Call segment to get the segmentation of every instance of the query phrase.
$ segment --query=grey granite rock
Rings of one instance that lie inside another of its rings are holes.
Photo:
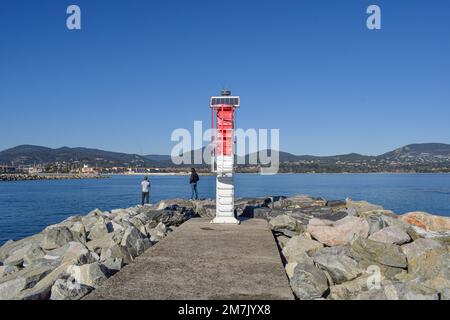
[[[58,248],[70,242],[75,240],[72,232],[66,227],[56,227],[49,230],[45,231],[43,240],[40,245],[44,250],[50,250]]]
[[[328,281],[326,276],[324,272],[317,268],[313,263],[303,260],[298,263],[295,267],[294,272],[290,280],[290,284],[294,293],[298,299],[303,300],[311,300],[318,299],[322,298],[328,289]]]
[[[52,287],[51,292],[50,300],[79,300],[87,294],[91,292],[95,288],[85,285],[76,283],[69,280],[63,279],[58,279]]]
[[[335,247],[328,247],[318,250],[314,256],[313,259],[316,264],[329,273],[329,274],[333,280],[333,283],[338,284],[355,279],[357,277],[363,273],[357,262],[349,256],[349,252],[347,248],[340,246]]]

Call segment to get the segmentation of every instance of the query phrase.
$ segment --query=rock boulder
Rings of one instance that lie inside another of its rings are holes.
[[[323,269],[328,272],[332,279],[335,284],[338,284],[355,279],[357,277],[363,273],[363,270],[358,266],[358,262],[351,258],[349,255],[348,249],[345,247],[337,246],[335,247],[328,247],[321,249],[317,251],[313,258],[314,262]]]
[[[407,261],[406,257],[401,250],[399,246],[392,244],[384,243],[362,238],[361,237],[352,242],[350,249],[350,253],[351,257],[358,261],[361,268],[366,269],[367,267],[375,265],[379,266],[385,277],[392,277],[400,272],[407,267]]]
[[[94,289],[94,288],[83,284],[79,284],[65,279],[58,279],[54,284],[51,289],[51,293],[50,300],[79,300]]]
[[[144,236],[139,230],[133,227],[128,227],[125,231],[121,243],[121,245],[126,248],[132,257],[134,258],[140,255],[152,245],[149,239]]]
[[[302,260],[295,267],[293,274],[290,280],[290,284],[293,291],[297,298],[301,300],[310,300],[319,299],[323,297],[325,293],[328,289],[328,282],[327,277],[324,272],[319,269],[310,261]]]
[[[300,223],[295,219],[287,215],[279,215],[279,216],[272,218],[269,222],[271,229],[275,231],[285,229],[292,231],[303,231],[302,224]]]
[[[306,239],[300,236],[296,236],[288,240],[283,249],[282,253],[288,263],[297,262],[305,252],[306,254],[311,255],[315,253],[318,249],[324,248],[322,244],[314,240]]]
[[[369,225],[366,220],[356,217],[348,216],[335,222],[327,220],[311,219],[308,225],[307,230],[313,238],[328,246],[344,245],[357,236],[364,237],[368,237]]]
[[[443,245],[436,241],[432,239],[418,239],[402,246],[401,247],[402,252],[406,255],[406,256],[409,262],[410,261],[420,256],[429,251],[438,250],[442,250],[446,248]]]
[[[382,206],[372,204],[366,201],[353,201],[352,199],[348,198],[346,200],[346,205],[347,209],[353,208],[357,213],[359,215],[366,212],[370,211],[379,210],[383,210]]]
[[[411,241],[410,237],[406,232],[401,229],[397,227],[386,227],[376,232],[369,237],[370,240],[386,243],[393,244],[401,245]]]
[[[41,243],[41,247],[46,250],[50,250],[58,248],[70,242],[75,240],[75,239],[71,231],[66,227],[56,227],[48,230],[44,233],[44,237]]]
[[[107,279],[106,269],[100,264],[97,262],[91,264],[87,264],[79,266],[72,265],[67,268],[67,272],[76,283],[92,287],[98,287],[103,281]]]
[[[429,231],[450,231],[450,217],[439,216],[433,215],[423,212],[410,212],[400,216],[401,220],[408,223]]]

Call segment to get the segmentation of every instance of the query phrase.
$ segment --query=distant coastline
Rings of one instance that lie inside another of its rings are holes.
[[[139,177],[148,176],[152,177],[162,176],[188,176],[190,172],[164,172],[160,173],[150,172],[148,173],[119,173],[105,174],[89,175],[67,174],[44,174],[38,175],[16,174],[0,174],[0,182],[29,181],[56,180],[71,180],[94,179],[107,179],[113,176],[141,176]],[[450,172],[280,172],[274,175],[450,175]],[[236,172],[240,175],[261,175],[257,172]],[[211,176],[215,174],[204,172],[199,174],[202,176]]]
[[[69,180],[90,179],[104,179],[109,177],[107,175],[91,174],[33,174],[0,174],[0,182],[25,181],[49,180]]]

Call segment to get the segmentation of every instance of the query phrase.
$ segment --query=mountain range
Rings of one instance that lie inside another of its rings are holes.
[[[47,147],[28,145],[20,145],[0,152],[0,164],[30,165],[37,164],[47,164],[67,162],[72,163],[76,162],[94,165],[101,167],[124,166],[130,166],[165,167],[174,166],[171,161],[170,155],[142,155],[114,152],[88,148],[83,148],[79,147],[75,148],[64,147],[52,149]],[[281,163],[313,161],[324,163],[373,161],[421,162],[450,161],[450,144],[436,143],[424,143],[422,144],[411,144],[377,156],[370,156],[353,153],[340,155],[330,156],[296,155],[286,152],[279,151],[279,159]],[[271,151],[268,150],[269,156]]]
[[[78,162],[101,166],[121,166],[156,165],[161,162],[163,164],[170,160],[170,156],[160,155],[149,155],[143,156],[136,154],[131,154],[107,151],[96,149],[79,147],[75,148],[64,147],[58,148],[51,148],[39,146],[27,145],[21,145],[0,152],[0,163],[5,164],[25,165],[42,164],[47,164],[67,162]]]

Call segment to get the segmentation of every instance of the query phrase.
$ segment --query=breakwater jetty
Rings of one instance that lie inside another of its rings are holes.
[[[211,224],[211,218],[193,218],[186,222],[152,249],[145,252],[131,264],[106,281],[85,298],[92,300],[116,300],[120,299],[133,300],[171,300],[250,299],[293,300],[294,296],[290,288],[278,250],[267,221],[260,219],[243,220],[240,226]]]
[[[241,220],[241,225],[210,225],[209,221],[215,215],[215,200],[188,201],[180,199],[166,200],[155,204],[108,211],[95,210],[84,216],[73,216],[34,235],[18,241],[9,241],[0,248],[0,299],[49,299],[56,300],[83,299],[299,299],[303,300],[380,299],[450,299],[450,218],[415,212],[399,215],[364,201],[333,201],[301,195],[292,197],[272,197],[237,199],[235,205],[236,216]]]
[[[45,180],[59,180],[80,179],[96,179],[107,178],[107,176],[96,174],[0,174],[0,181],[22,181]]]

